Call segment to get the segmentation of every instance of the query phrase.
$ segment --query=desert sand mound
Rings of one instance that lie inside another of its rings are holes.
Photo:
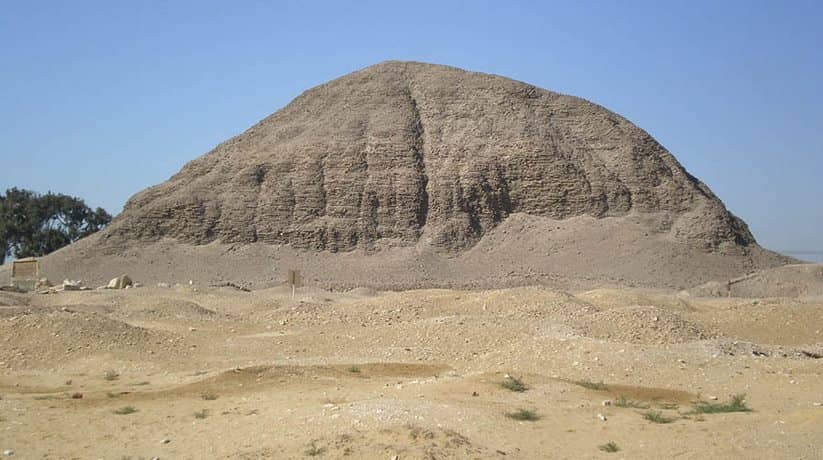
[[[484,309],[521,318],[536,319],[547,319],[565,323],[577,320],[599,311],[596,307],[586,302],[581,302],[569,293],[553,291],[542,287],[524,287],[512,289],[487,291],[476,294],[475,298],[467,294],[465,303],[477,306],[482,304]]]
[[[724,281],[717,281],[706,283],[688,291],[693,295],[700,296],[757,298],[762,297],[823,297],[823,264],[793,264],[760,271],[741,277]]]
[[[674,344],[707,339],[712,335],[699,325],[686,320],[677,314],[654,307],[648,306],[631,307],[611,309],[587,316],[576,324],[577,329],[583,334],[592,337],[612,341],[642,344]]]
[[[120,314],[129,317],[136,317],[148,319],[189,320],[195,321],[212,320],[219,316],[223,316],[212,310],[203,307],[195,302],[177,298],[161,297],[158,298],[150,297],[143,302],[137,302],[120,310]]]
[[[574,295],[576,298],[596,305],[600,308],[605,309],[617,308],[635,306],[652,306],[666,310],[684,312],[693,311],[693,307],[688,303],[686,298],[666,292],[630,290],[613,288],[599,288]]]
[[[0,360],[12,367],[19,365],[33,366],[64,361],[73,357],[99,353],[147,354],[152,349],[163,350],[164,354],[175,350],[175,339],[166,333],[134,326],[96,313],[61,311],[40,312],[0,318],[0,334],[3,344],[0,348]]]
[[[706,186],[692,176],[651,136],[622,117],[585,100],[548,91],[510,79],[443,66],[408,62],[384,62],[310,89],[282,109],[190,163],[168,181],[136,194],[106,230],[50,257],[43,265],[51,277],[69,276],[99,283],[122,271],[148,282],[195,280],[213,285],[229,283],[261,289],[283,280],[287,269],[301,269],[307,284],[339,288],[497,287],[540,283],[685,287],[786,263],[787,259],[759,248],[744,222],[734,216]]]

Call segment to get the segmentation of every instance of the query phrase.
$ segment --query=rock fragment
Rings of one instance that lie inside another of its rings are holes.
[[[124,289],[133,285],[133,282],[130,277],[124,274],[112,279],[107,285],[107,289]]]

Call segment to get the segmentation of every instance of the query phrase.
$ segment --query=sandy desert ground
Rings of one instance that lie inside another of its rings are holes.
[[[246,292],[229,287],[175,286],[36,295],[0,293],[0,449],[18,458],[80,459],[317,458],[433,459],[438,458],[823,458],[823,298],[697,298],[684,293],[616,289],[569,293],[534,287],[482,291],[428,290],[380,293],[361,288],[342,293],[300,288],[294,300],[288,287]],[[746,412],[712,413],[737,394],[745,394]],[[523,383],[526,391],[513,391],[514,383]]]

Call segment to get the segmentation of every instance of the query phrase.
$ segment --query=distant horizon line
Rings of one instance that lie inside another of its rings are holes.
[[[803,262],[808,262],[818,264],[823,264],[823,250],[811,250],[799,251],[779,250],[775,250],[775,252],[791,257],[795,258]]]

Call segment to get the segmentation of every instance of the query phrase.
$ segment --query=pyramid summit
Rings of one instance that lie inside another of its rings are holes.
[[[652,286],[704,282],[712,276],[737,275],[750,269],[779,264],[783,259],[760,248],[744,222],[730,213],[719,199],[646,132],[609,110],[580,98],[556,93],[503,77],[432,64],[391,61],[377,64],[305,91],[285,107],[190,163],[167,181],[136,194],[107,229],[61,256],[70,260],[73,250],[105,257],[130,253],[145,263],[150,245],[171,245],[157,252],[158,258],[183,244],[188,254],[205,254],[217,247],[245,248],[244,263],[302,266],[317,275],[316,282],[327,285],[416,286],[542,282],[551,279],[629,279]],[[238,274],[223,251],[205,276],[218,279]],[[350,254],[345,260],[332,254]]]

